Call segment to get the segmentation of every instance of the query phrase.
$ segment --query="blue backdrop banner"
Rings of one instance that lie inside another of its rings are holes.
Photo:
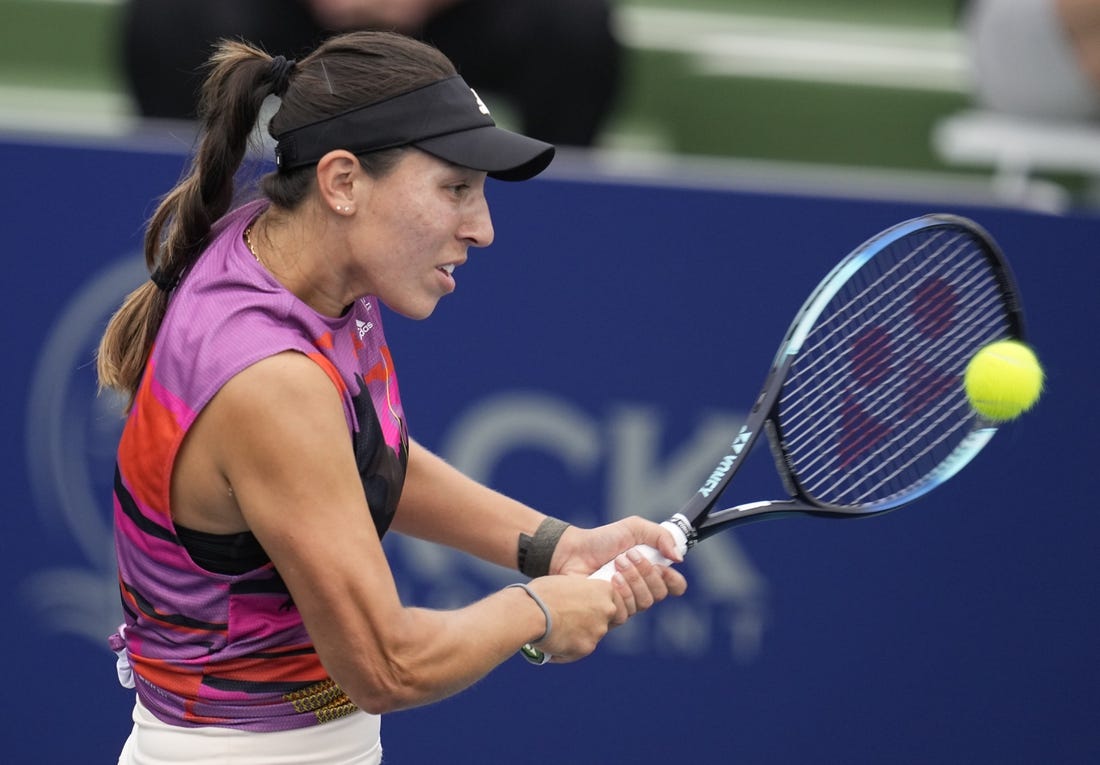
[[[456,272],[458,290],[424,323],[387,314],[387,332],[399,372],[411,434],[472,475],[566,520],[589,526],[634,513],[661,520],[697,488],[756,394],[788,322],[813,286],[849,250],[889,224],[930,211],[974,217],[1000,241],[1018,273],[1031,337],[1048,371],[1048,392],[1034,412],[1005,428],[969,468],[917,506],[855,524],[802,518],[755,525],[706,541],[684,563],[691,592],[615,630],[592,657],[571,665],[534,669],[517,657],[467,692],[435,706],[389,715],[382,728],[388,763],[553,763],[1090,763],[1100,761],[1097,694],[1100,687],[1100,512],[1090,504],[1097,424],[1089,336],[1098,321],[1100,219],[1087,215],[1049,216],[997,208],[772,193],[558,176],[521,184],[489,184],[497,241]],[[96,394],[93,352],[109,313],[146,275],[140,252],[143,222],[184,168],[181,154],[31,143],[0,142],[8,292],[2,318],[13,374],[0,390],[6,431],[1,462],[8,496],[2,519],[7,701],[0,761],[15,763],[113,763],[130,726],[131,693],[118,686],[106,638],[120,619],[109,515],[113,454],[121,423],[115,398]],[[390,535],[386,543],[406,602],[438,608],[468,603],[517,576],[439,548]],[[782,491],[762,449],[729,491],[742,500],[770,498]]]

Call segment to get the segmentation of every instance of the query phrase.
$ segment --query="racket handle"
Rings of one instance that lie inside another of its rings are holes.
[[[682,527],[673,520],[662,522],[661,526],[666,529],[672,534],[681,557],[686,553],[688,545],[686,536]],[[645,545],[637,545],[632,549],[640,553],[654,565],[669,566],[674,562],[664,556],[655,548]],[[617,570],[614,560],[606,563],[599,569],[591,574],[588,578],[609,581]]]
[[[671,519],[660,524],[672,534],[681,558],[685,555],[689,546],[685,529],[691,527],[684,516],[677,514]],[[631,549],[639,552],[648,560],[655,565],[670,566],[673,562],[660,553],[657,549],[647,545],[640,544]],[[521,649],[521,653],[528,662],[538,665],[547,664],[553,657],[530,644],[525,644]],[[587,578],[597,580],[610,581],[616,571],[615,561],[611,559]]]

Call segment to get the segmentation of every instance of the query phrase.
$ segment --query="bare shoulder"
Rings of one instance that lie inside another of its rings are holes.
[[[335,386],[324,369],[317,363],[304,354],[296,351],[286,351],[260,360],[238,373],[226,383],[216,397],[234,407],[259,406],[288,399],[306,402],[318,397],[322,402],[338,401]]]
[[[213,533],[232,533],[248,528],[239,500],[246,496],[256,497],[259,485],[275,491],[286,491],[275,478],[288,475],[286,464],[303,464],[312,458],[333,459],[324,455],[324,450],[347,439],[340,399],[332,382],[317,364],[301,353],[289,352],[266,358],[235,375],[205,406],[190,429],[175,462],[172,492],[173,517],[181,525]]]
[[[208,405],[206,441],[219,465],[233,484],[259,474],[271,483],[297,475],[304,466],[315,466],[320,461],[351,460],[346,421],[339,392],[324,369],[302,353],[286,352],[262,360],[242,371],[228,381]]]

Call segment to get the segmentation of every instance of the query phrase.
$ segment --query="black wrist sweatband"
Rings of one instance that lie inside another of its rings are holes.
[[[521,533],[519,537],[518,550],[518,570],[530,578],[534,578],[547,575],[550,570],[550,564],[556,547],[562,535],[570,524],[554,518],[546,517],[539,526],[533,536]]]

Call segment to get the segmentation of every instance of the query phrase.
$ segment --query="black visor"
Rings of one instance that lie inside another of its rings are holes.
[[[552,145],[497,127],[483,102],[461,77],[456,75],[399,95],[291,130],[277,136],[276,161],[280,170],[284,171],[318,162],[328,151],[342,148],[357,154],[410,145],[456,165],[487,172],[490,177],[508,181],[521,181],[535,176],[549,165],[555,151]]]

